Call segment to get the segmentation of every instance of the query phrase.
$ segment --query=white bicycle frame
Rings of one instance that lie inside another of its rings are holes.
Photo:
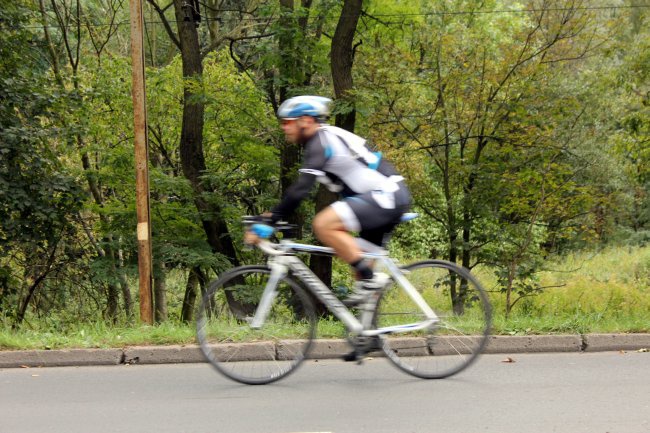
[[[372,320],[381,291],[360,306],[361,314],[359,321],[350,311],[331,291],[293,252],[304,252],[314,254],[335,255],[332,248],[282,241],[278,245],[265,240],[256,246],[269,256],[268,263],[271,273],[254,316],[250,321],[250,326],[254,328],[260,328],[264,323],[272,306],[273,301],[277,295],[277,286],[281,279],[287,275],[289,271],[305,284],[309,291],[315,295],[346,327],[352,335],[365,336],[375,336],[385,334],[407,332],[427,328],[440,321],[438,317],[424,300],[420,294],[411,284],[385,250],[374,246],[369,251],[362,254],[363,257],[377,261],[392,277],[420,309],[426,318],[422,321],[408,324],[372,329]]]

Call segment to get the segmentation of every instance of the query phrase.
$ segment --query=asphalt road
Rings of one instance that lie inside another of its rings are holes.
[[[384,359],[371,360],[360,366],[336,360],[309,361],[293,375],[275,384],[260,386],[240,385],[223,378],[205,364],[0,369],[0,433],[101,433],[105,432],[190,433],[222,432],[226,433],[379,432],[393,433],[426,432],[464,433],[483,432],[650,433],[650,353],[606,353],[522,354],[510,356],[516,362],[504,362],[506,355],[485,355],[470,369],[453,378],[435,381],[412,378],[394,368]]]

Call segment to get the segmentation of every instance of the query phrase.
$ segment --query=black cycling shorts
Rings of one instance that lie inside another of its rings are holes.
[[[360,237],[382,247],[389,239],[389,235],[400,221],[401,216],[410,209],[411,201],[410,193],[404,184],[400,181],[398,190],[394,192],[374,191],[348,197],[331,205],[334,210],[341,219],[346,229],[352,232],[359,232]]]

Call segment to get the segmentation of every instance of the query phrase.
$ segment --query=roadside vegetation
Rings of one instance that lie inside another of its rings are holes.
[[[241,216],[262,214],[276,204],[293,180],[302,149],[285,143],[274,112],[286,98],[301,94],[320,94],[334,99],[331,123],[367,138],[370,146],[396,165],[410,187],[419,218],[397,228],[390,250],[404,262],[432,258],[449,260],[471,269],[489,289],[494,306],[494,332],[504,334],[590,332],[648,332],[650,205],[650,7],[631,0],[606,1],[486,0],[391,1],[379,0],[205,0],[200,2],[148,0],[144,4],[153,282],[154,326],[141,326],[139,303],[129,13],[127,2],[108,0],[0,0],[0,348],[93,347],[194,342],[193,312],[209,281],[235,265],[260,262],[260,255],[242,247]],[[291,217],[301,239],[308,241],[312,216],[333,200],[322,188]],[[349,277],[348,267],[314,256],[309,265],[336,288]],[[323,319],[321,336],[341,336],[340,325]],[[232,295],[226,300],[232,311],[242,307]]]
[[[505,317],[503,306],[503,294],[491,290],[491,300],[495,308],[493,333],[500,335],[583,334],[592,333],[650,333],[650,246],[633,248],[627,247],[614,247],[596,252],[582,252],[550,259],[545,265],[546,270],[540,273],[540,283],[551,287],[536,295],[528,295],[516,304],[509,317]],[[13,331],[10,326],[3,326],[0,330],[0,350],[77,348],[105,348],[144,345],[196,344],[194,324],[182,324],[177,319],[153,326],[135,325],[110,325],[102,321],[86,323],[51,317],[31,321],[19,329]],[[319,338],[340,338],[344,336],[343,326],[334,319],[322,318],[318,328]],[[478,274],[490,291],[492,282],[479,270]]]

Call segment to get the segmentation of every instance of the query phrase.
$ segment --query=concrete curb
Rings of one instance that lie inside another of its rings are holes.
[[[111,365],[138,364],[195,363],[207,362],[198,345],[129,347],[121,349],[89,349],[0,351],[0,368]],[[625,351],[650,351],[650,334],[588,334],[586,335],[544,335],[522,336],[491,336],[485,351],[492,354],[535,353]],[[291,340],[279,341],[275,348],[269,343],[237,343],[239,353],[242,360],[258,360],[268,358],[268,353],[276,353],[279,359],[292,351],[291,347],[300,342]],[[319,339],[314,342],[309,357],[313,359],[337,358],[350,351],[350,347],[346,341],[341,339]],[[223,348],[227,353],[227,345]]]
[[[177,363],[192,363],[207,362],[199,347],[195,345],[187,346],[180,346],[174,345],[172,346],[140,346],[128,347],[123,349],[125,364],[154,364]]]
[[[529,353],[552,352],[578,352],[582,350],[583,346],[583,337],[579,335],[534,335],[530,336],[491,336],[484,353]]]
[[[588,352],[609,351],[614,350],[633,351],[646,349],[650,351],[650,334],[588,334],[584,336],[584,350]]]
[[[34,367],[41,366],[45,367],[66,366],[114,365],[118,365],[123,363],[123,349],[72,349],[68,350],[39,350],[17,351],[0,351],[0,368],[25,367]]]

